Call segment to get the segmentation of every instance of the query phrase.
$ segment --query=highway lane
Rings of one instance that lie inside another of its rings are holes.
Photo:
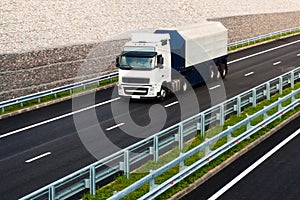
[[[194,190],[182,198],[183,200],[198,199],[206,199],[219,197],[218,199],[270,199],[299,199],[300,191],[300,173],[299,175],[300,161],[299,154],[300,136],[295,134],[295,137],[276,151],[275,146],[276,147],[299,129],[300,117],[298,117],[286,126],[281,129],[269,138],[231,164]],[[232,187],[228,187],[231,182]],[[270,157],[265,157],[267,155]]]
[[[80,141],[74,124],[73,115],[65,118],[30,129],[2,139],[0,141],[0,167],[1,171],[9,173],[1,173],[1,179],[4,180],[1,184],[0,195],[4,194],[3,199],[10,199],[25,194],[72,172],[82,167],[95,161],[95,158],[89,154]],[[299,44],[282,48],[275,51],[250,58],[230,65],[230,70],[227,78],[224,82],[226,89],[227,98],[233,96],[240,92],[252,87],[284,72],[300,59],[296,56],[299,52]],[[1,134],[47,119],[72,111],[71,101],[67,101],[62,103],[19,115],[8,119],[0,120]],[[150,127],[147,132],[139,133],[133,136],[129,136],[121,131],[122,125],[112,130],[106,131],[102,137],[110,139],[98,144],[100,146],[98,156],[103,157],[108,155],[118,148],[122,148],[139,140],[141,136],[145,137],[154,133]],[[116,125],[116,121],[112,117],[111,106],[114,104],[123,106],[124,102],[116,101],[102,105],[96,108],[97,121],[90,120],[90,115],[93,111],[86,111],[81,114],[83,125],[81,129],[87,133],[92,132],[99,131],[95,125],[98,121],[104,130]],[[149,116],[145,114],[154,102],[143,101],[130,103],[130,114],[136,123],[142,125],[146,125],[150,120]],[[229,55],[230,60],[237,59],[276,46],[298,40],[300,36],[280,41],[260,46]],[[199,109],[202,110],[210,106],[210,100],[202,97],[208,96],[208,91],[205,86],[195,87],[196,94],[199,100]],[[166,127],[180,121],[179,105],[175,104],[167,108],[168,120],[164,127]],[[102,102],[110,99],[112,90],[108,89],[95,94],[96,98],[96,103]],[[43,154],[51,151],[51,154],[31,163],[24,162],[29,159]],[[176,97],[171,97],[160,105],[167,105],[177,100]],[[11,196],[14,187],[16,182],[20,183],[18,189],[18,194]],[[253,76],[246,77],[242,82],[241,79],[250,70],[254,72]],[[273,66],[281,55],[283,55],[281,64],[277,66]],[[190,111],[185,114],[188,116],[192,115],[195,109],[191,106]],[[95,99],[92,94],[80,98]],[[93,105],[92,101],[82,101],[85,105]],[[32,184],[20,187],[29,180]],[[43,113],[40,120],[38,114]],[[112,146],[116,146],[115,150]]]
[[[17,129],[49,119],[72,111],[72,100],[62,102],[39,109],[33,111],[20,114],[11,118],[4,119],[0,120],[0,127],[1,125],[0,135],[7,132]],[[300,40],[300,35],[296,36],[261,45],[257,46],[258,47],[250,48],[245,50],[230,54],[229,61],[235,60],[260,52],[289,43]],[[111,95],[112,91],[111,89],[107,89],[90,95],[95,95],[95,103],[103,102],[111,99]],[[242,65],[240,71],[243,67],[246,71],[248,67],[256,65],[253,63],[249,63],[247,59],[240,64],[236,65],[230,65],[230,70],[227,79],[233,74],[231,73],[236,73],[238,66]],[[265,54],[261,57],[253,57],[260,62],[263,62],[269,59],[264,57],[269,54]],[[297,66],[297,59],[292,59],[287,62],[293,62],[290,66]],[[300,50],[296,48],[295,51],[299,54]],[[271,55],[275,52],[273,51],[270,55]]]

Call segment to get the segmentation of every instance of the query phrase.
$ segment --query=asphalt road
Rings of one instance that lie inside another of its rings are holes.
[[[276,49],[272,48],[300,40],[300,36],[295,36],[234,53],[229,55],[229,74],[223,83],[210,83],[196,87],[189,93],[176,97],[172,96],[162,103],[150,101],[134,101],[129,104],[120,101],[112,88],[36,110],[0,120],[0,180],[0,191],[1,199],[16,199],[71,173],[93,162],[155,133],[159,130],[170,126],[181,120],[224,100],[299,66],[300,42],[295,43]],[[95,108],[61,117],[65,114],[92,105],[97,105]],[[178,99],[182,99],[180,104],[175,104],[167,108],[163,107],[169,105]],[[197,98],[196,102],[191,98],[192,94]],[[263,51],[267,51],[261,54],[252,55]],[[52,120],[48,122],[44,120]]]
[[[300,165],[300,159],[299,155],[300,151],[300,136],[298,135],[284,146],[251,171],[239,181],[221,195],[216,199],[233,200],[247,199],[268,200],[280,200],[284,199],[289,200],[299,199],[300,191],[300,175],[299,171]],[[183,200],[206,199],[210,198],[249,167],[258,160],[273,149],[276,146],[300,128],[300,116],[286,126],[279,130],[275,134],[241,157],[194,190],[181,199]]]

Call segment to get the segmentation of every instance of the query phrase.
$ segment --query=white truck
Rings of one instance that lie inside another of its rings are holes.
[[[170,92],[185,91],[187,90],[188,83],[193,86],[203,82],[217,79],[220,77],[224,79],[228,71],[227,62],[227,29],[219,22],[208,22],[187,26],[177,29],[172,29],[157,30],[153,33],[133,33],[130,41],[125,44],[121,53],[116,59],[116,65],[119,69],[119,74],[118,93],[120,97],[127,97],[139,99],[142,98],[159,98],[164,99]]]

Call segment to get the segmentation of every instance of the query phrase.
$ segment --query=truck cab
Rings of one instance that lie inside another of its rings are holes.
[[[162,88],[163,84],[171,81],[170,45],[169,42],[170,37],[169,34],[134,33],[136,34],[132,34],[132,40],[126,43],[121,53],[116,62],[119,69],[119,75],[118,92],[121,97],[129,97],[138,99],[143,98],[152,98],[163,97],[166,95],[166,91]]]

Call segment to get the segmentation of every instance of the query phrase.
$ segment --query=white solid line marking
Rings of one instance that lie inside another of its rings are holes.
[[[217,85],[208,89],[213,90],[218,88],[222,86],[221,85]]]
[[[122,123],[118,124],[106,129],[106,131],[110,131],[121,126],[125,125],[125,123]]]
[[[31,159],[24,161],[27,163],[29,163],[37,160],[46,156],[51,155],[51,152],[46,152],[48,153],[45,153],[41,155],[35,157]]]
[[[247,77],[254,74],[254,72],[250,72],[246,74],[243,76]]]
[[[273,67],[274,66],[278,65],[282,63],[280,60],[279,62],[273,63]]]
[[[216,193],[207,200],[214,200],[218,198],[233,186],[238,182],[252,171],[261,164],[267,159],[275,153],[281,148],[294,138],[300,133],[300,129],[298,129],[298,130],[283,141],[262,157],[249,167],[235,178],[226,185]]]
[[[300,57],[300,54],[297,54],[297,57]]]
[[[164,106],[166,108],[170,107],[179,103],[180,102],[176,101],[174,102]]]
[[[260,52],[244,57],[228,62],[227,64],[231,64],[237,62],[259,55],[272,51],[288,46],[295,44],[300,42],[300,40],[298,40],[287,44],[281,45],[277,47],[273,48]]]
[[[106,104],[109,103],[119,100],[120,99],[119,97],[114,99],[113,99],[103,102],[100,103],[95,105],[84,108],[73,112],[62,115],[51,119],[28,126],[17,130],[12,131],[2,135],[0,135],[0,139],[26,130],[40,126],[57,120],[71,116],[71,115],[86,111],[87,110],[101,106]]]

